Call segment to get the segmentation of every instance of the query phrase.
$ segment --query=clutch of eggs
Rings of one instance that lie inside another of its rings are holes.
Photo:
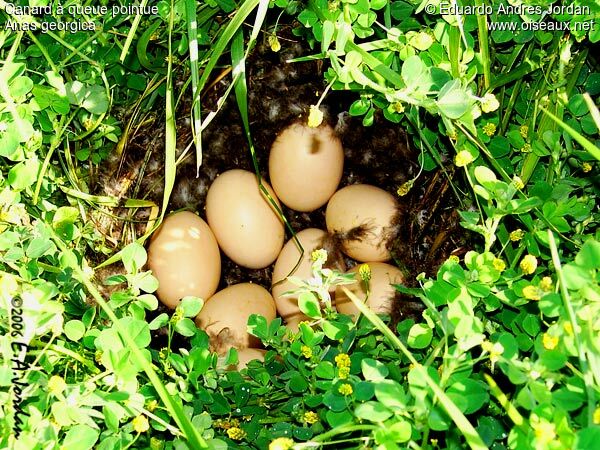
[[[234,169],[225,172],[218,176],[208,190],[206,202],[206,213],[208,222],[216,237],[219,246],[230,259],[241,266],[252,269],[258,269],[266,267],[275,261],[283,245],[284,239],[284,226],[278,215],[265,196],[261,192],[255,174],[246,170]],[[280,205],[271,187],[263,180],[265,187],[278,206]]]
[[[324,125],[317,128],[312,128],[300,123],[296,123],[283,130],[278,136],[272,146],[269,157],[269,175],[273,188],[281,202],[293,210],[304,212],[310,212],[326,204],[339,185],[343,171],[344,154],[341,142],[330,126]]]
[[[206,222],[195,214],[187,211],[183,211],[168,216],[152,236],[148,250],[148,266],[160,283],[156,294],[163,304],[173,309],[180,303],[180,299],[186,296],[196,296],[205,299],[213,295],[217,288],[219,282],[221,270],[221,261],[219,249],[215,237]]]
[[[371,185],[361,184],[357,184],[344,187],[335,193],[330,199],[326,209],[326,224],[328,232],[342,236],[342,250],[350,257],[361,262],[373,261],[382,262],[389,260],[391,255],[387,247],[388,235],[393,226],[393,222],[397,213],[398,205],[394,196],[382,189]],[[358,236],[348,236],[354,230],[362,228],[362,232],[357,232]]]

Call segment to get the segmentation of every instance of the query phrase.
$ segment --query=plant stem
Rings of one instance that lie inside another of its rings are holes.
[[[587,401],[587,422],[590,427],[594,424],[593,418],[595,407],[595,398],[593,386],[593,375],[589,368],[585,350],[583,346],[579,335],[576,315],[573,306],[567,286],[566,279],[561,264],[555,239],[551,230],[548,230],[548,238],[553,262],[560,285],[561,294],[565,308],[567,312],[568,318],[573,330],[573,334],[575,345],[577,350],[580,367],[586,389]]]

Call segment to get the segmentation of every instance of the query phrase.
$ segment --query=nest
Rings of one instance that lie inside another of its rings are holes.
[[[274,53],[267,45],[258,45],[247,62],[248,100],[251,131],[261,175],[267,180],[268,152],[279,131],[297,121],[306,120],[310,105],[314,105],[325,88],[322,61],[291,63],[286,61],[309,53],[302,45],[292,40],[283,40],[281,52]],[[464,231],[459,228],[456,204],[450,185],[452,173],[438,171],[420,175],[409,194],[399,198],[400,206],[389,241],[395,263],[404,271],[407,286],[421,271],[431,276],[449,255],[461,253],[465,242]],[[345,155],[343,178],[339,187],[359,183],[375,185],[395,195],[398,188],[416,176],[420,169],[417,150],[411,148],[406,131],[376,113],[373,126],[363,127],[360,118],[348,116],[349,105],[357,98],[355,93],[330,91],[321,104],[325,122],[332,126],[343,143]],[[203,146],[203,162],[197,177],[194,153],[190,151],[177,168],[177,177],[168,210],[190,209],[205,217],[204,208],[208,188],[217,175],[229,169],[238,168],[255,171],[236,102],[232,94],[202,136]],[[95,193],[122,198],[142,198],[160,206],[163,195],[164,141],[162,111],[156,111],[143,119],[129,137],[125,151],[115,155],[103,166],[94,186]],[[156,215],[158,208],[124,208],[119,205],[95,215],[98,229],[106,236],[107,244],[117,247],[144,233],[150,219]],[[223,255],[221,287],[240,282],[254,282],[270,288],[272,267],[258,270],[243,269]],[[284,214],[296,231],[311,227],[325,229],[325,206],[309,213],[296,212],[283,207]],[[191,98],[180,103],[177,113],[177,148],[180,156],[192,139],[189,121]],[[221,77],[217,74],[210,88],[202,94],[203,112],[214,110],[231,80],[230,76]],[[422,304],[399,294],[393,302],[392,315],[394,321],[420,315]],[[358,228],[354,233],[357,239],[369,232]],[[346,258],[347,267],[357,264]],[[188,74],[183,73],[181,80],[187,79]]]

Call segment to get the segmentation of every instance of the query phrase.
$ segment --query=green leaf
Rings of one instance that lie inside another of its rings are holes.
[[[451,80],[446,83],[439,92],[436,103],[439,108],[441,113],[450,119],[458,119],[466,113],[471,106],[471,101],[459,80]]]
[[[154,319],[149,323],[149,329],[152,330],[156,330],[168,324],[169,318],[169,316],[165,313],[161,313]]]
[[[311,292],[304,292],[299,295],[298,301],[298,305],[301,311],[307,316],[311,318],[321,318],[321,312],[318,300],[315,294]]]
[[[335,367],[331,362],[327,361],[322,361],[315,367],[314,372],[317,377],[325,379],[333,379],[335,376]]]
[[[289,389],[294,393],[301,393],[305,392],[308,387],[308,384],[304,377],[298,372],[294,372],[288,383]]]
[[[586,241],[579,252],[575,258],[576,264],[583,268],[591,270],[596,269],[600,269],[600,242],[591,239]]]
[[[370,401],[358,405],[355,409],[354,413],[357,418],[368,421],[373,422],[382,422],[391,417],[393,414],[392,410],[391,410],[379,402],[374,401]]]
[[[183,312],[183,317],[194,317],[198,315],[204,304],[204,302],[201,298],[192,296],[187,296],[182,299],[180,304],[176,307]]]
[[[65,438],[62,444],[63,447],[72,450],[88,450],[92,448],[97,441],[99,436],[99,431],[87,425],[80,424],[74,426],[67,431]]]
[[[127,272],[131,274],[135,273],[142,267],[146,264],[147,260],[147,256],[146,251],[143,246],[136,242],[133,242],[125,247],[121,252],[121,258]]]
[[[70,103],[84,108],[91,113],[99,115],[107,112],[109,104],[108,98],[103,87],[98,85],[85,85],[77,80],[65,84],[67,97]]]
[[[183,318],[176,323],[175,327],[175,331],[184,336],[188,337],[192,336],[196,333],[197,329],[194,322],[188,318]]]
[[[380,362],[370,358],[366,358],[361,361],[361,367],[363,376],[366,380],[375,381],[385,379],[389,373],[389,369],[384,364]]]
[[[401,385],[397,382],[392,380],[379,380],[375,385],[375,395],[378,401],[382,403],[385,406],[393,410],[401,411],[406,409],[407,405],[407,397],[405,392]]]
[[[408,337],[407,342],[410,347],[418,349],[423,349],[429,346],[432,340],[433,332],[431,328],[426,324],[422,323],[420,324],[416,324],[411,327]]]
[[[353,415],[347,411],[338,412],[332,411],[327,411],[326,415],[326,419],[329,425],[333,428],[340,427],[340,426],[352,423],[354,419]]]
[[[64,326],[64,332],[68,339],[76,342],[80,340],[84,335],[86,331],[85,325],[81,321],[77,320],[71,320],[66,322]]]
[[[465,400],[466,404],[463,413],[467,414],[471,414],[477,411],[485,404],[489,401],[489,396],[485,384],[468,378],[463,380],[459,380],[452,383],[446,392],[450,398],[459,404],[459,399]]]
[[[33,185],[37,180],[40,167],[40,164],[36,157],[19,163],[9,170],[7,179],[11,187],[16,190],[22,190]]]

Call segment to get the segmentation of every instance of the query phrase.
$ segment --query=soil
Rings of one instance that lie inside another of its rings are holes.
[[[250,124],[260,174],[268,181],[267,164],[269,150],[279,131],[296,121],[305,121],[311,104],[315,104],[325,87],[323,73],[325,69],[322,61],[287,63],[290,59],[311,53],[290,36],[290,40],[281,40],[282,48],[277,54],[265,45],[258,45],[247,62],[248,95]],[[440,263],[453,253],[461,253],[466,237],[459,227],[455,200],[446,174],[437,171],[422,174],[408,195],[398,198],[400,205],[397,233],[390,243],[396,264],[406,273],[406,285],[412,286],[418,273],[434,275]],[[420,169],[417,159],[418,153],[411,145],[411,139],[403,129],[376,114],[373,126],[364,127],[360,118],[350,117],[347,110],[358,94],[331,90],[321,105],[327,123],[335,129],[345,148],[345,167],[340,187],[358,183],[372,184],[394,194],[401,185],[416,176]],[[197,177],[194,152],[190,151],[177,170],[177,177],[168,210],[192,209],[204,217],[204,205],[208,188],[217,175],[229,169],[238,168],[254,171],[252,159],[235,98],[232,94],[203,134],[203,160]],[[96,185],[96,192],[121,198],[146,198],[160,205],[162,200],[164,142],[162,112],[158,112],[132,135],[123,154],[110,160],[104,167]],[[115,246],[142,233],[149,214],[148,209],[139,209],[131,221],[131,210],[117,208],[111,212],[121,218],[97,225]],[[234,283],[252,281],[270,289],[272,266],[259,270],[241,268],[223,255],[221,288]],[[324,207],[310,213],[299,213],[284,207],[284,213],[296,231],[311,227],[325,229]],[[202,103],[203,116],[214,109],[230,82],[231,74],[216,75],[211,87],[203,92]],[[189,123],[191,102],[187,100],[178,105],[177,118],[178,152],[182,152],[192,141]],[[418,318],[423,308],[421,302],[398,293],[391,316],[395,322],[408,317]],[[348,268],[357,263],[347,260]]]

